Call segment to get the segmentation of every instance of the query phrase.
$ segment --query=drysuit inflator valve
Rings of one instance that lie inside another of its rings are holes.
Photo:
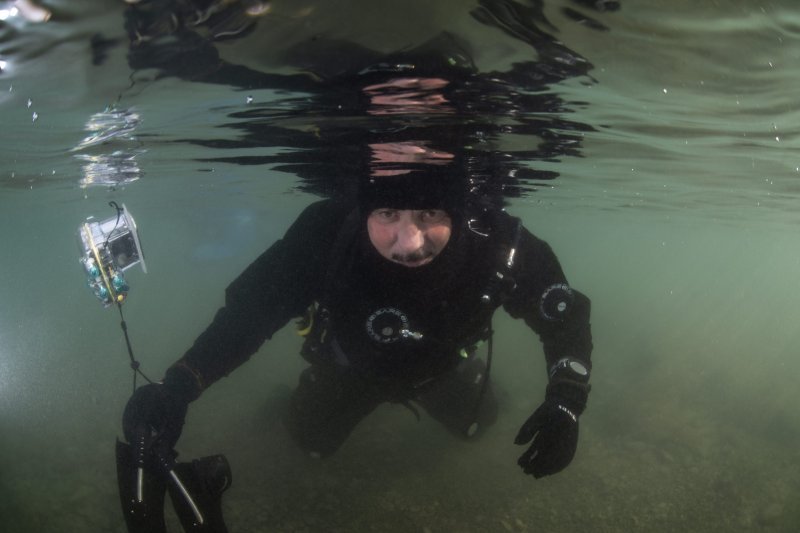
[[[147,272],[141,245],[135,221],[123,203],[121,208],[114,201],[109,204],[117,210],[116,215],[100,222],[90,217],[78,228],[80,256],[80,261],[87,275],[87,285],[106,308],[113,304],[121,304],[125,301],[129,288],[123,272],[140,263],[143,272]]]

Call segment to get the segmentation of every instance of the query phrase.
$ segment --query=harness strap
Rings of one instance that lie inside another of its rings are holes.
[[[496,303],[498,307],[502,305],[516,287],[514,280],[511,274],[515,263],[516,252],[521,235],[521,219],[512,216],[513,225],[508,244],[509,250],[504,262],[491,278],[486,290],[482,297],[482,301],[488,304]],[[466,436],[471,436],[477,428],[477,419],[483,399],[488,389],[492,365],[493,353],[493,338],[494,332],[490,319],[488,328],[486,369],[482,378],[481,388],[475,403],[470,425],[465,429]]]
[[[477,420],[482,402],[488,388],[492,364],[493,354],[493,334],[494,332],[490,323],[489,334],[487,341],[487,353],[486,368],[482,380],[480,391],[476,400],[471,418],[471,424],[464,429],[467,437],[471,436],[471,430],[476,429]]]

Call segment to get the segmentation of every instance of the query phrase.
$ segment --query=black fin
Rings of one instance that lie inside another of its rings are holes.
[[[138,501],[137,494],[137,486],[138,468],[134,460],[134,447],[117,439],[116,450],[117,476],[121,506],[129,533],[166,533],[166,527],[164,517],[164,504],[166,485],[163,476],[156,474],[155,465],[146,464],[142,474],[142,502]]]
[[[230,467],[224,455],[215,455],[194,460],[189,463],[179,463],[175,465],[174,471],[188,492],[203,518],[203,523],[199,523],[191,506],[184,495],[174,483],[170,483],[168,487],[175,511],[184,529],[188,533],[200,532],[205,533],[228,533],[222,516],[221,500],[222,494],[230,485],[232,480]]]

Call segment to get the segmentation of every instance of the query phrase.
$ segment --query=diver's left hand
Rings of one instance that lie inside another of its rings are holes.
[[[515,439],[515,444],[520,445],[531,443],[527,451],[520,456],[518,463],[526,474],[530,474],[537,478],[557,473],[567,467],[573,458],[577,447],[578,437],[578,415],[556,398],[549,398],[530,416],[520,429]]]
[[[158,383],[151,383],[142,386],[135,390],[124,409],[122,424],[125,437],[129,443],[134,444],[141,433],[155,437],[156,442],[164,449],[171,450],[175,445],[181,434],[188,408],[188,402],[181,396],[171,391],[168,386]]]

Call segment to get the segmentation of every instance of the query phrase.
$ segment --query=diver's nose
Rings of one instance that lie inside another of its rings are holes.
[[[396,253],[406,254],[414,252],[422,248],[424,241],[424,236],[417,224],[412,221],[405,221],[399,229],[395,249]]]

